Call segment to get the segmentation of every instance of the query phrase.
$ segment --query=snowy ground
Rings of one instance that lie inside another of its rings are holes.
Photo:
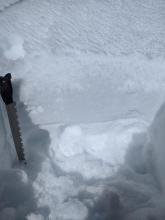
[[[165,46],[164,13],[165,4],[163,0],[126,0],[88,0],[84,1],[66,0],[9,0],[0,2],[0,73],[13,72],[14,96],[17,102],[28,164],[25,168],[17,163],[5,115],[5,110],[2,102],[0,114],[1,125],[0,164],[0,220],[130,220],[165,220],[164,208],[165,176],[163,171],[165,150],[164,151],[165,108],[163,104],[165,97]]]

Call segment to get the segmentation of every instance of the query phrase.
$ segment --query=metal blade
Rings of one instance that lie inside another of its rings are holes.
[[[19,161],[26,161],[24,151],[23,144],[22,140],[21,135],[19,124],[18,118],[17,114],[16,103],[13,102],[13,103],[6,105],[6,108],[9,121],[10,126],[13,139],[15,147]]]

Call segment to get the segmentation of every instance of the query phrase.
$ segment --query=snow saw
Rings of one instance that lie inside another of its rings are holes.
[[[13,140],[18,158],[19,161],[23,161],[26,163],[24,152],[23,144],[21,135],[20,128],[19,124],[17,111],[16,104],[13,100],[13,91],[11,79],[12,78],[10,73],[8,73],[4,76],[0,76],[0,93],[3,101],[5,105],[9,123],[11,130]]]

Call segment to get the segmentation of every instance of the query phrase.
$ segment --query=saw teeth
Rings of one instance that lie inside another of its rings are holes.
[[[17,154],[19,160],[22,161],[22,160],[26,161],[24,152],[22,136],[21,135],[21,130],[19,124],[18,116],[17,112],[16,105],[15,103],[10,103],[12,104],[6,105],[6,108],[8,116],[10,126],[13,139],[15,147]]]

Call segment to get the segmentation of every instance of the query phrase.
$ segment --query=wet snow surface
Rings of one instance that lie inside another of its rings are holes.
[[[165,44],[164,13],[165,5],[164,0],[101,0],[76,0],[46,0],[9,0],[0,2],[0,73],[13,72],[14,97],[17,102],[19,116],[26,155],[28,162],[27,166],[18,164],[12,141],[4,105],[1,102],[0,121],[1,140],[0,149],[0,220],[165,220],[165,176],[164,172],[165,142],[165,107],[163,103],[165,98]]]

